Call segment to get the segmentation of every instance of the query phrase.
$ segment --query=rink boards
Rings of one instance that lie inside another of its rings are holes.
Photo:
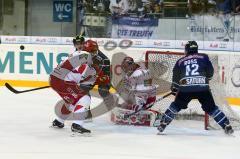
[[[65,57],[70,53],[74,51],[73,45],[58,45],[36,44],[0,44],[0,86],[3,86],[7,82],[14,86],[25,87],[37,87],[44,86],[48,85],[48,80],[49,74],[61,59]],[[204,53],[213,54],[218,54],[218,60],[220,71],[220,76],[222,77],[222,81],[225,85],[226,92],[228,97],[228,100],[231,105],[240,105],[240,66],[239,67],[240,60],[240,56],[237,52],[215,51],[199,51]],[[120,47],[117,45],[112,44],[113,46],[112,48],[100,46],[100,50],[104,52],[111,60],[113,55],[119,53],[123,53],[134,58],[137,61],[144,60],[146,51],[152,50],[159,51],[173,51],[182,52],[182,50],[170,49],[137,48],[135,47]],[[112,69],[112,73],[116,76],[119,76],[121,73],[120,65],[116,63]],[[24,48],[19,46],[24,46]]]

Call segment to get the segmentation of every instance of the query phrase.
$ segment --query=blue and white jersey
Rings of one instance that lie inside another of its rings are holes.
[[[214,69],[210,60],[209,59],[208,55],[204,54],[196,53],[195,54],[191,54],[187,55],[186,56],[179,59],[176,63],[173,69],[173,77],[172,82],[173,80],[173,86],[179,88],[179,91],[186,92],[195,92],[207,90],[209,89],[209,81],[212,77],[214,73]]]

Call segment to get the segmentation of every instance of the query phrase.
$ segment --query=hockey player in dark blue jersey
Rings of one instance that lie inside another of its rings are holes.
[[[209,87],[209,81],[212,77],[214,73],[214,69],[210,60],[209,59],[208,55],[198,53],[198,44],[194,41],[189,41],[185,46],[185,54],[187,55],[179,59],[176,63],[173,69],[173,74],[171,90],[176,97],[169,107],[165,112],[162,117],[160,121],[160,125],[158,128],[159,132],[163,132],[167,125],[169,125],[176,115],[181,109],[186,109],[189,102],[193,99],[198,99],[202,106],[202,109],[214,119],[224,130],[226,134],[231,134],[234,132],[228,118],[225,115],[218,107],[215,103]]]

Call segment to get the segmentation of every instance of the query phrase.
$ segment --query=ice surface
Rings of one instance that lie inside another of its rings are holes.
[[[4,87],[0,87],[0,97],[1,103],[0,108],[0,159],[104,159],[194,159],[239,159],[240,132],[236,131],[234,136],[228,136],[219,130],[204,131],[202,121],[174,121],[166,130],[164,135],[157,135],[157,128],[113,125],[109,120],[109,114],[104,115],[94,119],[93,123],[86,123],[85,127],[92,130],[92,137],[70,137],[71,134],[69,122],[64,129],[58,130],[49,127],[54,117],[54,113],[53,109],[56,102],[59,98],[57,94],[50,89],[35,91],[30,93],[14,94],[9,91]],[[101,100],[97,98],[93,98],[92,106],[97,105]]]

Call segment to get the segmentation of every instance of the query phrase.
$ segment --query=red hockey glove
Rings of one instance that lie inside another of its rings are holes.
[[[110,79],[107,75],[103,75],[101,76],[97,76],[96,84],[100,85],[105,84],[109,84],[110,83]]]

